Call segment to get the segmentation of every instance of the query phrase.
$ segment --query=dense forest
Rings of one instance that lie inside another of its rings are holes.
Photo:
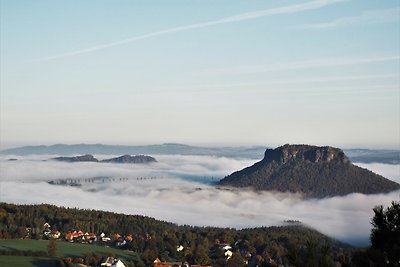
[[[394,202],[391,208],[375,207],[373,222],[374,229],[370,239],[375,247],[367,250],[356,249],[327,237],[316,231],[302,225],[298,222],[288,222],[286,226],[245,229],[240,230],[225,228],[181,226],[144,216],[119,214],[110,212],[59,207],[44,204],[38,205],[19,205],[0,203],[0,239],[26,238],[29,230],[29,238],[36,239],[47,239],[46,231],[61,232],[60,239],[64,239],[67,234],[74,230],[78,230],[111,237],[110,243],[104,245],[113,246],[126,250],[132,250],[140,256],[130,262],[130,266],[152,266],[153,261],[158,257],[163,261],[179,261],[191,264],[218,266],[313,266],[397,266],[399,265],[373,264],[377,259],[382,262],[397,261],[400,241],[399,229],[400,205]],[[122,236],[129,236],[122,245],[120,241]],[[232,254],[227,257],[226,250],[227,245]],[[95,243],[102,244],[101,238]]]
[[[168,261],[176,260],[189,262],[191,264],[212,264],[212,266],[225,266],[226,260],[225,251],[220,248],[224,245],[230,245],[234,256],[233,260],[256,263],[260,266],[273,266],[277,264],[283,264],[287,266],[292,262],[303,262],[306,266],[308,261],[319,262],[318,266],[333,266],[334,262],[347,263],[349,254],[347,246],[321,234],[316,231],[294,222],[289,226],[256,228],[239,230],[223,228],[180,226],[143,216],[118,214],[110,212],[55,207],[51,205],[17,205],[0,203],[0,238],[4,239],[17,238],[23,238],[26,234],[27,227],[31,228],[32,238],[43,239],[44,226],[47,222],[51,226],[53,231],[57,230],[64,234],[74,230],[80,230],[94,233],[98,235],[105,233],[113,238],[117,232],[120,235],[130,235],[134,237],[121,248],[136,251],[142,256],[135,264],[148,266],[158,257],[163,260]],[[176,249],[180,246],[184,247],[181,252]]]

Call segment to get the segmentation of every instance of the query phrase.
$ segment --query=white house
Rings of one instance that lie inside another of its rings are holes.
[[[233,253],[229,250],[227,250],[224,254],[226,258],[227,256],[227,259],[230,259],[232,257]]]
[[[107,257],[101,264],[101,266],[108,267],[126,267],[126,266],[121,260],[111,257]]]

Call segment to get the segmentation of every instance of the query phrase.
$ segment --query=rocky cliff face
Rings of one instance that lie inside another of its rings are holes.
[[[231,174],[222,179],[219,184],[224,186],[241,187],[249,187],[258,190],[264,190],[301,193],[307,197],[316,197],[320,198],[353,193],[375,194],[388,192],[400,189],[400,185],[368,170],[359,167],[352,164],[342,150],[328,146],[320,147],[308,145],[285,145],[274,149],[267,149],[264,158],[260,161],[249,167]]]
[[[292,145],[286,144],[286,145],[279,147],[275,149],[267,149],[265,153],[263,161],[268,162],[275,161],[278,163],[283,164],[295,159],[317,163],[318,162],[331,162],[331,161],[343,163],[350,163],[350,161],[341,149],[330,147],[329,146],[321,147],[314,146],[308,145]]]

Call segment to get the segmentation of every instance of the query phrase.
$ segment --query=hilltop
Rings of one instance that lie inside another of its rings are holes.
[[[115,163],[135,163],[133,164],[142,163],[146,163],[157,162],[157,161],[154,157],[143,155],[137,155],[133,156],[129,155],[124,155],[119,157],[108,159],[103,160],[100,162]]]
[[[266,190],[301,193],[308,197],[315,197],[319,198],[356,193],[371,194],[384,193],[400,189],[400,185],[368,170],[354,165],[351,162],[341,149],[326,146],[322,147],[307,145],[291,145],[287,144],[275,149],[267,149],[263,159],[251,166],[239,171],[233,173],[227,176],[219,182],[219,185],[238,187],[250,187],[260,190]]]
[[[87,154],[85,155],[80,156],[64,157],[60,157],[52,158],[52,160],[67,162],[89,162],[110,163],[120,163],[141,164],[154,162],[158,161],[153,157],[145,155],[136,155],[132,156],[127,154],[122,156],[108,159],[100,160],[99,160],[92,155],[91,154]]]

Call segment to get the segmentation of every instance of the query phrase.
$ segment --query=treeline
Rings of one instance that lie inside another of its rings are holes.
[[[312,229],[299,225],[275,227],[267,227],[238,230],[225,228],[181,226],[144,216],[118,214],[110,212],[69,208],[62,208],[51,205],[19,205],[0,203],[0,239],[23,238],[26,234],[26,228],[30,228],[32,238],[43,239],[44,223],[50,224],[53,231],[57,230],[64,234],[72,230],[80,230],[94,233],[98,235],[104,232],[110,237],[117,233],[121,235],[130,235],[134,238],[120,248],[132,250],[142,256],[132,263],[136,266],[150,266],[157,257],[164,261],[186,261],[191,264],[219,266],[276,266],[280,264],[287,266],[336,266],[351,266],[351,248]],[[230,244],[230,250],[233,254],[228,261],[223,246]],[[181,251],[176,248],[180,246],[184,247]]]

